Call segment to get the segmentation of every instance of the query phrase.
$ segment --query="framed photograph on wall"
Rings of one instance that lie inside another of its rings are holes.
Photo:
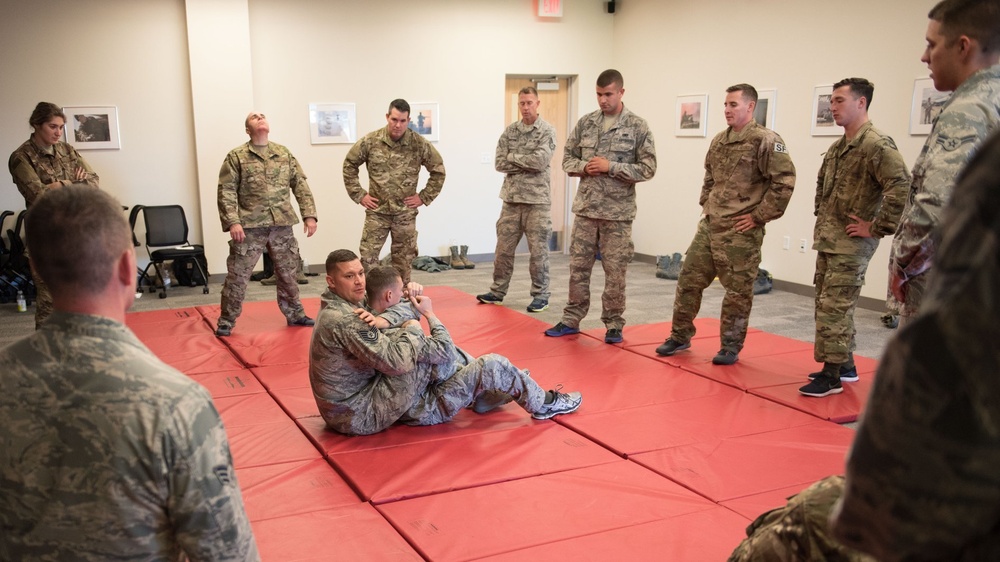
[[[844,134],[843,128],[836,125],[830,108],[833,89],[832,84],[828,85],[816,86],[814,90],[811,129],[811,136],[839,136]]]
[[[62,109],[66,117],[65,141],[79,150],[94,149],[120,149],[119,125],[116,106],[67,106]]]
[[[758,100],[754,110],[754,118],[757,123],[767,128],[774,130],[776,103],[776,89],[769,89],[765,90],[758,90]]]
[[[935,120],[942,110],[944,105],[951,96],[951,92],[941,92],[935,89],[932,78],[919,78],[915,80],[912,96],[910,120],[910,135],[929,135]]]
[[[435,102],[431,103],[410,103],[410,119],[409,128],[415,132],[422,135],[429,141],[434,142],[439,141],[440,137],[440,116],[438,103]]]
[[[357,141],[356,113],[356,107],[354,103],[334,103],[330,104],[309,104],[309,111],[311,144],[334,144],[353,143]]]
[[[680,136],[705,137],[707,133],[708,94],[699,94],[697,95],[686,95],[677,97],[677,107],[675,135]]]

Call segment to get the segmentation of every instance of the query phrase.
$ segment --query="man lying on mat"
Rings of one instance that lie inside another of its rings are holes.
[[[384,333],[364,320],[374,321],[365,305],[367,278],[360,260],[350,249],[331,252],[326,261],[328,290],[322,295],[322,305],[310,346],[310,380],[320,413],[330,428],[343,434],[364,435],[379,432],[397,422],[413,425],[430,425],[448,421],[464,408],[479,400],[480,412],[505,402],[497,399],[496,392],[508,396],[539,420],[575,411],[583,400],[579,393],[546,392],[524,371],[517,368],[502,356],[491,354],[475,359],[455,347],[447,330],[434,313],[430,298],[421,294],[418,285],[408,297],[414,311],[427,319],[432,335],[426,336],[415,321]],[[374,288],[367,304],[379,313],[398,303],[403,295],[403,284],[398,272],[377,270],[373,277],[380,287]],[[386,319],[414,319],[416,315],[397,308],[385,315]]]

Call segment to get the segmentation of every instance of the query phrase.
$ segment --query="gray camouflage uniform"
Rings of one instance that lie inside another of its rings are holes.
[[[299,296],[299,289],[296,281],[299,264],[299,248],[291,227],[300,222],[292,207],[289,192],[294,195],[304,218],[317,218],[316,207],[304,174],[297,161],[287,148],[271,141],[263,152],[249,142],[229,152],[221,168],[218,189],[218,205],[223,232],[228,232],[231,226],[238,224],[243,226],[246,237],[243,242],[229,241],[230,253],[227,262],[228,273],[223,286],[219,326],[232,327],[241,313],[247,285],[254,267],[266,249],[271,257],[277,282],[277,302],[280,310],[289,322],[295,322],[305,315]]]
[[[544,402],[545,392],[523,371],[516,368],[504,357],[492,354],[475,359],[455,347],[446,328],[437,320],[430,321],[431,335],[427,337],[418,326],[389,330],[385,333],[364,323],[353,311],[361,306],[350,303],[328,290],[323,295],[323,304],[310,345],[310,382],[320,412],[328,427],[338,432],[351,435],[366,435],[382,431],[398,421],[411,425],[428,425],[446,422],[484,393],[498,391],[512,397],[528,412],[538,411]]]
[[[867,122],[850,142],[844,136],[834,142],[826,153],[818,175],[814,212],[816,219],[813,248],[818,252],[814,280],[816,292],[815,309],[816,332],[814,350],[815,361],[840,365],[849,363],[855,347],[854,313],[869,261],[877,248],[880,238],[895,232],[905,201],[910,179],[905,163],[893,140]],[[850,214],[871,222],[871,238],[848,236],[846,227],[854,222]]]
[[[445,179],[445,168],[441,156],[431,143],[417,133],[407,129],[398,141],[392,141],[387,126],[366,135],[356,142],[345,158],[343,165],[344,184],[350,198],[358,205],[367,194],[380,201],[374,210],[366,209],[366,217],[359,249],[360,258],[366,270],[378,264],[379,254],[388,236],[392,237],[390,249],[394,268],[399,272],[405,284],[409,282],[411,265],[418,252],[416,222],[418,210],[405,207],[404,198],[417,194],[424,205],[430,205],[440,193]],[[359,178],[361,164],[366,164],[369,180],[369,191],[363,190]],[[417,185],[421,166],[428,171],[429,177],[425,188],[417,193]]]
[[[600,252],[605,276],[605,287],[602,296],[602,320],[607,329],[622,329],[625,324],[624,313],[626,305],[626,271],[635,251],[630,230],[637,211],[635,188],[636,183],[649,180],[654,176],[657,164],[653,135],[646,121],[623,106],[616,122],[607,132],[603,130],[604,116],[600,110],[585,115],[579,120],[567,140],[564,151],[563,168],[566,173],[583,175],[586,164],[595,156],[607,158],[611,164],[607,175],[582,177],[572,208],[575,218],[571,236],[569,297],[561,322],[576,329],[590,308],[590,280],[596,256]]]
[[[73,146],[63,142],[58,142],[48,151],[37,146],[30,138],[11,154],[9,161],[9,168],[13,181],[25,200],[25,209],[30,208],[33,203],[45,190],[48,184],[58,182],[65,186],[75,183],[84,183],[99,189],[99,177]],[[41,278],[32,272],[32,277],[36,290],[35,314],[36,330],[53,311],[52,296],[47,286]],[[85,177],[77,182],[75,178],[75,171],[79,167],[86,171]]]
[[[530,126],[520,120],[509,125],[501,135],[496,149],[495,166],[497,171],[506,174],[500,194],[504,206],[496,225],[497,237],[491,293],[502,298],[507,294],[514,265],[514,253],[522,235],[526,236],[530,253],[529,270],[532,283],[530,296],[549,300],[549,271],[548,244],[552,229],[550,184],[551,178],[551,158],[556,145],[554,128],[540,117]]]
[[[893,242],[889,270],[906,281],[906,303],[901,303],[900,314],[905,317],[912,317],[919,313],[927,281],[925,273],[931,268],[935,251],[932,235],[939,223],[942,211],[950,198],[958,175],[990,133],[1000,128],[1000,64],[975,73],[956,89],[937,118],[913,169],[913,177],[909,196]]]
[[[1000,345],[1000,216],[1000,136],[994,135],[961,178],[940,221],[939,244],[921,312],[887,345],[848,459],[845,493],[833,524],[834,535],[843,543],[885,560],[936,560],[965,561],[1000,560]]]
[[[260,560],[240,493],[223,424],[206,389],[157,359],[123,324],[107,318],[56,311],[38,332],[0,351],[0,427],[0,560],[177,560],[182,552],[192,560]]]
[[[711,144],[705,159],[705,175],[700,200],[705,216],[699,223],[696,234],[687,252],[677,284],[670,338],[680,343],[687,343],[695,334],[694,320],[700,308],[703,290],[717,277],[726,291],[722,304],[720,335],[723,350],[739,353],[745,341],[753,297],[753,287],[761,257],[760,250],[765,233],[764,224],[782,216],[791,197],[795,182],[795,169],[784,142],[777,133],[750,121],[739,133],[730,127],[716,135]],[[736,217],[750,213],[758,227],[742,233],[735,231]]]

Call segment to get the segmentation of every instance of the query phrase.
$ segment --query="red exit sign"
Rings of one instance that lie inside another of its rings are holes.
[[[538,0],[538,13],[539,17],[562,17],[563,13],[563,4],[562,0]]]

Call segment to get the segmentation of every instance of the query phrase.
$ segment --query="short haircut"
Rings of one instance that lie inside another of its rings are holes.
[[[55,117],[61,117],[65,121],[66,117],[62,109],[58,106],[49,102],[38,102],[29,119],[29,124],[33,127],[43,125]]]
[[[966,35],[979,43],[984,52],[993,53],[1000,51],[1000,4],[995,0],[943,0],[933,7],[928,14],[929,18],[940,23],[942,32],[949,40],[953,40],[962,35]]]
[[[527,94],[534,95],[537,99],[538,93],[536,88],[532,86],[526,86],[519,91],[519,95],[529,95]]]
[[[391,113],[391,109],[395,109],[401,113],[409,114],[411,111],[410,106],[406,100],[402,99],[396,99],[390,102],[387,113]]]
[[[366,292],[369,304],[373,302],[378,294],[387,289],[398,280],[401,280],[401,275],[396,269],[391,266],[375,266],[368,271],[366,275]]]
[[[856,98],[864,97],[866,100],[866,109],[870,108],[874,90],[874,84],[868,80],[863,78],[851,77],[853,78],[846,78],[832,85],[834,90],[846,86],[850,86],[850,90]]]
[[[339,249],[330,253],[326,259],[325,264],[325,269],[328,274],[332,274],[335,266],[340,263],[347,263],[360,259],[353,251],[345,249]]]
[[[25,230],[31,261],[35,270],[56,295],[72,292],[93,295],[103,291],[114,274],[115,264],[124,252],[132,248],[132,234],[119,201],[106,192],[87,185],[75,184],[70,186],[47,191],[33,203],[25,218]]]
[[[603,88],[608,87],[616,83],[620,89],[624,87],[624,82],[622,74],[618,71],[614,69],[609,69],[602,72],[597,79],[597,86]]]
[[[741,83],[728,87],[726,90],[727,93],[737,92],[737,91],[741,92],[744,100],[748,102],[752,102],[756,103],[758,100],[758,92],[751,84]]]

